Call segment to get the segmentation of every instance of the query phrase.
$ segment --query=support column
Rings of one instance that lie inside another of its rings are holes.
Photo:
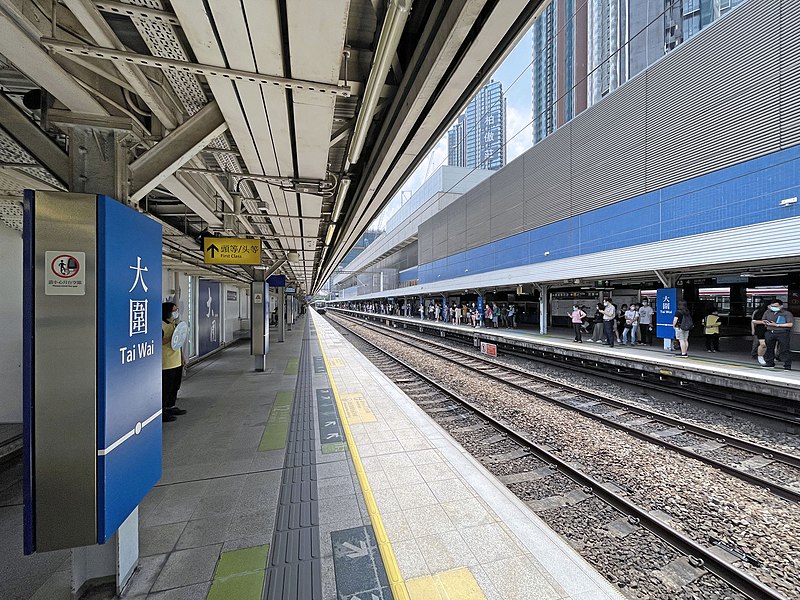
[[[266,356],[268,352],[269,334],[269,292],[268,287],[263,280],[251,282],[250,294],[251,302],[251,353],[254,357],[254,367],[256,372],[263,372],[266,367]]]
[[[122,202],[127,202],[128,153],[125,141],[129,134],[121,130],[92,128],[88,126],[75,125],[69,129],[69,188],[70,192],[107,195]],[[91,587],[114,582],[115,591],[120,595],[139,563],[138,512],[137,506],[112,538],[106,544],[78,547],[71,550],[72,573],[71,584],[73,596],[78,597]]]
[[[539,310],[539,330],[540,334],[545,335],[548,333],[548,326],[549,312],[548,297],[550,285],[545,284],[540,284],[538,287],[540,293]]]
[[[277,311],[278,321],[277,325],[278,329],[278,342],[284,342],[285,340],[286,325],[285,310],[286,310],[285,301],[284,287],[276,287],[277,301]]]

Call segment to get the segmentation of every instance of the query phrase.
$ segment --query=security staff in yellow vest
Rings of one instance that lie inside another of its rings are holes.
[[[181,409],[176,406],[178,392],[181,385],[183,367],[185,363],[182,348],[174,350],[171,344],[173,335],[180,316],[177,305],[172,302],[163,302],[162,307],[162,420],[166,422],[175,420],[177,415],[185,414],[186,410]]]

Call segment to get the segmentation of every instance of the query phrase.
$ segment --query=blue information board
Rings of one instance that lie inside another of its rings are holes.
[[[675,335],[673,324],[673,320],[675,315],[677,302],[677,292],[676,288],[657,289],[655,313],[656,315],[656,334],[657,338],[673,339]]]
[[[97,328],[98,342],[97,431],[98,543],[104,543],[110,538],[161,477],[162,444],[161,413],[161,346],[162,228],[156,222],[111,198],[99,195],[97,209]]]
[[[283,275],[272,275],[267,278],[266,282],[269,287],[285,287],[286,283],[286,277]]]

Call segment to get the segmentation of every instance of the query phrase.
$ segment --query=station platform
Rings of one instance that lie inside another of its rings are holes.
[[[800,385],[800,356],[792,371],[763,368],[747,354],[727,352],[707,353],[702,337],[690,341],[689,358],[679,358],[674,353],[663,350],[662,339],[655,340],[653,346],[624,346],[617,344],[613,348],[597,343],[576,343],[570,330],[562,329],[543,335],[528,330],[480,327],[474,328],[470,325],[456,325],[437,321],[335,308],[330,310],[373,320],[395,323],[400,326],[428,331],[436,331],[440,334],[467,337],[480,341],[507,345],[624,369],[639,371],[663,378],[672,378],[796,401],[800,400],[797,390]]]
[[[191,369],[182,387],[178,403],[189,412],[164,425],[163,478],[139,506],[140,564],[122,598],[130,600],[302,600],[367,599],[456,600],[609,599],[623,596],[423,412],[326,321],[314,314],[301,319],[282,344],[272,342],[265,373],[255,373],[247,344],[235,344]],[[22,557],[21,486],[4,489],[0,511],[0,596],[5,600],[67,600],[70,596],[70,560],[68,550]],[[112,597],[99,593],[91,599]]]

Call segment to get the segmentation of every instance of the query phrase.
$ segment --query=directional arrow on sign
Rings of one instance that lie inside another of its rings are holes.
[[[376,595],[372,593],[370,593],[371,597],[371,600],[380,600],[380,598]],[[362,599],[358,596],[355,595],[351,597],[350,600],[360,600]]]
[[[211,258],[214,258],[216,252],[219,252],[219,248],[214,244],[212,243],[207,249],[211,254]]]
[[[346,555],[350,558],[356,558],[363,557],[367,556],[369,552],[367,547],[364,541],[359,541],[360,547],[356,547],[356,546],[348,542],[344,542],[343,545],[349,551]]]

